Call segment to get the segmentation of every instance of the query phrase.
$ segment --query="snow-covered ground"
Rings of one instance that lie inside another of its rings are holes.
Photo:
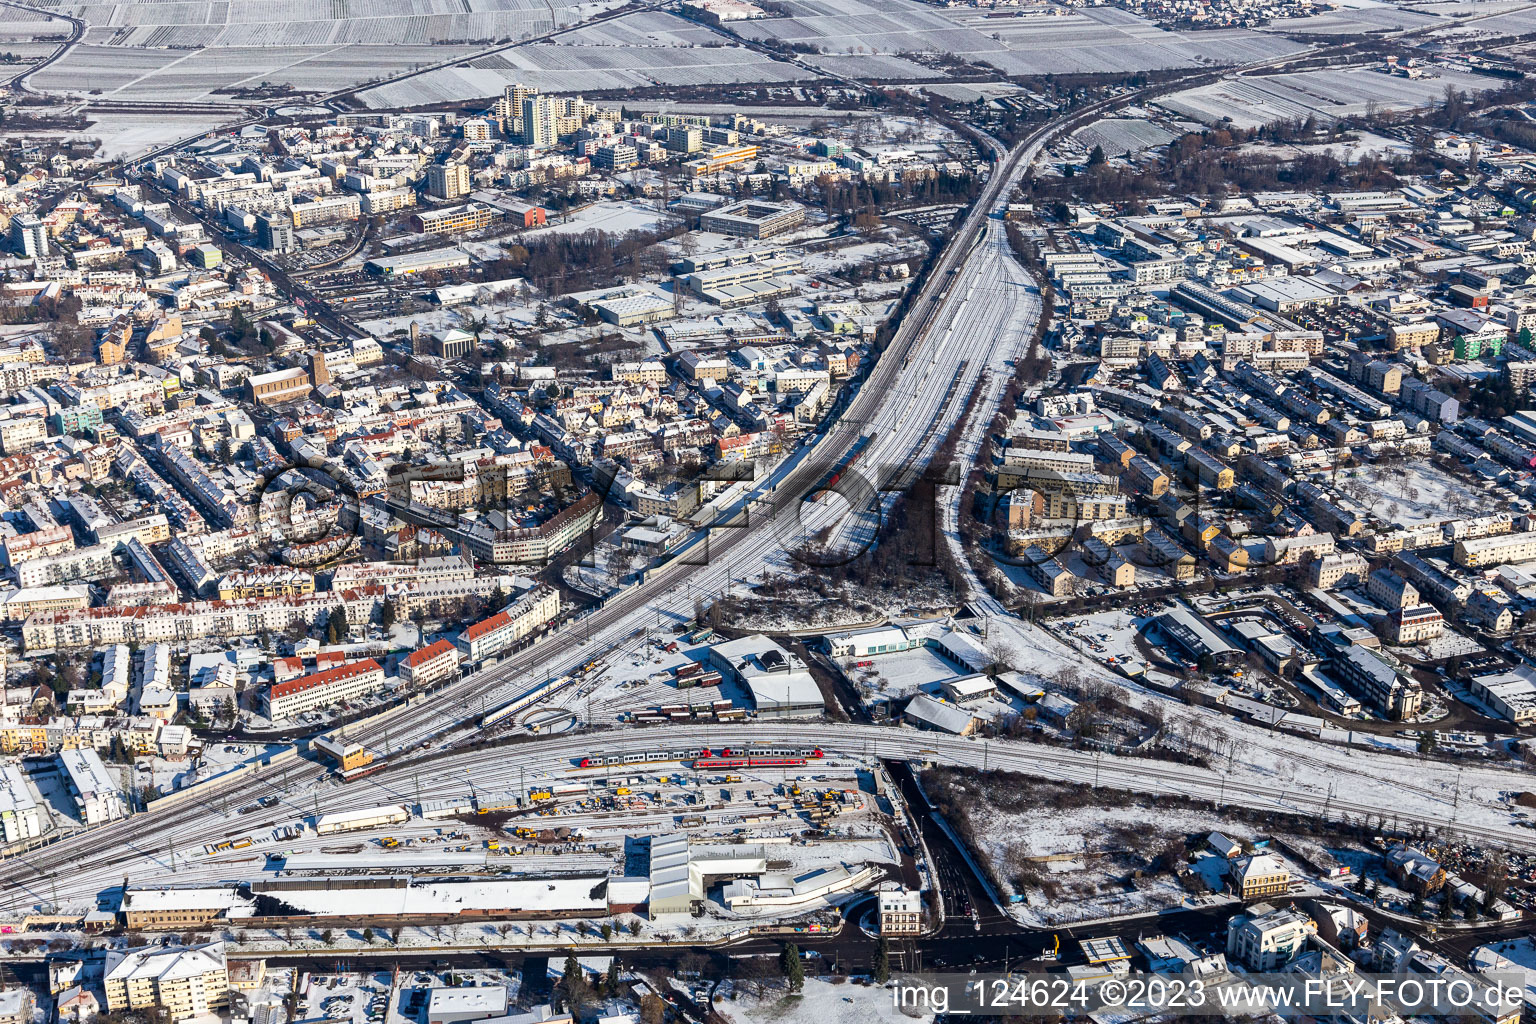
[[[654,230],[663,220],[654,202],[634,200],[630,201],[606,201],[598,202],[574,211],[563,217],[553,216],[546,227],[524,232],[518,238],[529,238],[558,233],[580,233],[590,230],[600,230],[617,236],[633,232]]]
[[[1340,488],[1347,494],[1358,495],[1374,515],[1388,521],[1405,524],[1465,515],[1482,515],[1488,513],[1489,494],[1452,477],[1425,460],[1419,463],[1395,463],[1391,465],[1369,465],[1349,473]]]
[[[616,533],[594,547],[589,556],[564,568],[563,577],[566,583],[574,588],[597,597],[604,597],[626,582],[635,570],[646,565],[649,559],[639,553],[621,548]]]
[[[1325,736],[1330,742],[1238,721],[1218,709],[1180,704],[1145,690],[1084,658],[1049,633],[1010,616],[990,617],[990,642],[1006,644],[1014,653],[1014,664],[1024,673],[1048,680],[1065,671],[1120,687],[1132,703],[1162,708],[1166,731],[1178,731],[1214,764],[1220,764],[1231,778],[1262,784],[1284,783],[1286,789],[1313,797],[1379,808],[1400,807],[1407,798],[1420,810],[1469,824],[1508,826],[1510,792],[1531,787],[1518,785],[1518,776],[1503,767],[1479,767],[1401,756],[1414,750],[1411,738],[1336,731]]]
[[[177,759],[169,759],[157,756],[137,759],[134,764],[133,779],[136,788],[151,784],[158,793],[165,794],[220,775],[243,763],[264,760],[286,748],[285,745],[250,743],[233,744],[210,741],[199,754]]]
[[[1189,867],[1214,891],[1221,886],[1221,863],[1205,854],[1188,855],[1188,839],[1219,830],[1235,839],[1259,839],[1252,830],[1215,813],[1160,804],[1153,815],[1150,801],[1113,793],[1090,794],[1080,797],[1052,786],[1026,805],[1002,809],[978,794],[970,801],[971,833],[979,857],[991,866],[992,873],[1009,891],[1024,896],[1024,902],[1010,905],[1008,913],[1022,924],[1043,927],[1110,916],[1155,912],[1182,905],[1191,892],[1173,872]],[[1169,862],[1162,871],[1151,869],[1146,862],[1167,851]],[[1141,877],[1130,875],[1139,868]]]
[[[934,1020],[933,1014],[925,1012],[904,1012],[895,1006],[892,990],[877,986],[854,983],[837,984],[818,978],[807,978],[802,992],[790,994],[779,988],[770,989],[759,996],[746,985],[725,990],[724,998],[715,1003],[715,1009],[729,1021],[739,1024],[866,1024],[877,1020],[905,1023]]]
[[[678,688],[674,673],[679,666],[700,662],[707,670],[708,646],[683,644],[680,637],[665,641],[677,644],[677,651],[670,652],[648,638],[634,638],[603,656],[604,667],[574,687],[563,689],[541,707],[577,710],[583,720],[595,723],[613,723],[621,713],[647,709],[670,703],[708,702],[717,699],[729,699],[739,706],[747,706],[746,695],[738,684],[726,682],[716,687]]]

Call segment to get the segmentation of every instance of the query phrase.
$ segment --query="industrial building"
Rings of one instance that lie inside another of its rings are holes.
[[[469,266],[471,261],[470,255],[455,246],[431,250],[376,257],[365,263],[365,269],[389,277],[398,277],[413,274],[455,269]]]
[[[1517,725],[1526,725],[1536,720],[1536,670],[1522,664],[1507,672],[1473,677],[1468,683],[1472,696],[1484,702],[1495,713]]]
[[[725,677],[741,684],[746,688],[759,715],[767,717],[796,717],[820,715],[824,709],[824,702],[820,689],[801,660],[764,635],[756,634],[713,646],[709,654],[711,665]]]
[[[1180,606],[1160,616],[1155,620],[1166,638],[1195,662],[1205,664],[1230,664],[1242,661],[1245,655],[1242,650],[1228,643],[1201,617],[1187,608]]]
[[[1351,643],[1330,664],[1329,672],[1349,689],[1396,720],[1407,720],[1419,712],[1423,698],[1422,689],[1416,680],[1405,678],[1380,658],[1361,647]]]

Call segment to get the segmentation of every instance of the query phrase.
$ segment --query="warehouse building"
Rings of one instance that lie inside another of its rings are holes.
[[[1224,640],[1203,618],[1183,606],[1175,609],[1158,617],[1156,621],[1167,639],[1196,663],[1207,664],[1229,664],[1244,660],[1244,653]]]
[[[1524,725],[1536,721],[1536,671],[1525,665],[1518,665],[1511,671],[1474,677],[1470,681],[1469,687],[1473,696],[1488,705],[1491,710],[1517,725]]]
[[[723,676],[745,686],[760,717],[799,717],[820,715],[825,707],[819,687],[801,660],[764,635],[758,634],[716,645],[710,651],[710,662]]]
[[[384,276],[393,277],[467,267],[472,263],[469,254],[456,247],[446,247],[427,251],[377,257],[369,260],[365,265],[365,269]]]
[[[230,909],[245,903],[234,887],[172,888],[131,888],[122,899],[122,910],[125,925],[130,929],[166,931],[206,927],[211,922],[227,918]]]
[[[762,847],[735,846],[716,850],[693,847],[685,834],[654,835],[650,841],[650,893],[647,912],[653,921],[660,915],[690,913],[694,907],[702,904],[711,881],[763,875],[767,870],[767,858]]]

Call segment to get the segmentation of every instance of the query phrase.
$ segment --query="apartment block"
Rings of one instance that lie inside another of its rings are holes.
[[[385,679],[382,667],[374,660],[366,659],[269,686],[265,699],[269,717],[274,721],[287,719],[318,708],[328,707],[349,699],[370,693],[382,687]]]
[[[108,949],[102,979],[109,1012],[160,1010],[174,1023],[192,1018],[205,1017],[229,1005],[229,981],[223,943],[212,943],[201,946],[155,946],[130,950]]]
[[[423,688],[445,680],[458,678],[462,656],[453,642],[447,639],[440,639],[432,644],[413,652],[401,661],[398,670],[401,681],[410,687]]]

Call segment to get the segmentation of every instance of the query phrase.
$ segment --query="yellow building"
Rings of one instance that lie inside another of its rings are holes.
[[[498,218],[498,212],[495,208],[479,203],[470,203],[465,205],[441,209],[420,211],[411,216],[410,221],[413,230],[419,233],[434,234],[458,234],[478,230],[488,226]]]
[[[107,951],[103,982],[109,1011],[162,1009],[172,1022],[203,1016],[228,1006],[229,983],[223,942],[190,947],[176,946]]]
[[[744,145],[733,147],[722,147],[712,150],[704,157],[688,162],[685,166],[690,175],[696,177],[715,173],[728,167],[756,159],[759,151],[757,145]]]
[[[1291,878],[1288,868],[1276,857],[1270,854],[1254,854],[1234,860],[1231,868],[1232,888],[1245,900],[1283,895],[1288,892]]]
[[[40,753],[47,751],[47,731],[42,725],[12,724],[0,727],[0,751],[7,754],[24,753]]]
[[[220,600],[307,595],[315,592],[314,576],[306,570],[284,566],[255,567],[247,571],[231,573],[222,578],[218,584],[218,596]]]

